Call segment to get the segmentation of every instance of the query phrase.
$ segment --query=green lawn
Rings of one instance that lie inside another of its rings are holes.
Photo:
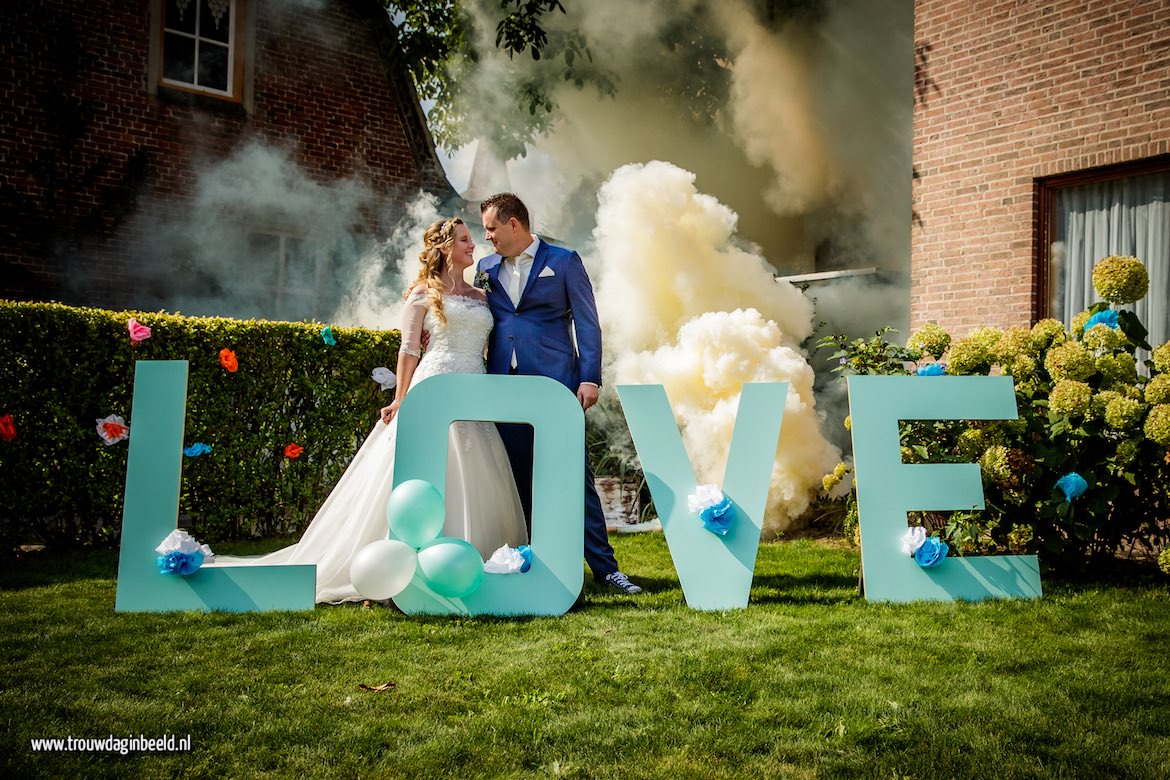
[[[588,585],[583,606],[558,619],[412,619],[387,608],[334,607],[304,613],[125,615],[114,614],[116,553],[34,554],[0,573],[1,712],[4,719],[2,776],[611,777],[1170,777],[1170,590],[1164,577],[1122,587],[1048,584],[1042,601],[960,604],[876,605],[857,598],[857,553],[807,540],[762,545],[750,608],[723,614],[687,610],[661,534],[616,537],[619,560],[650,592],[634,599]],[[193,750],[177,754],[33,753],[30,738],[192,735]],[[371,693],[358,687],[393,682],[392,690]]]

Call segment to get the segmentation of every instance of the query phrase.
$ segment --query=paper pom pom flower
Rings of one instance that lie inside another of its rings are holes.
[[[926,538],[914,553],[914,560],[923,568],[930,568],[939,565],[948,554],[948,547],[940,538],[931,536]]]
[[[137,321],[135,317],[130,317],[127,325],[129,333],[130,340],[135,343],[143,341],[151,337],[151,329]]]
[[[321,337],[324,343],[329,346],[335,346],[337,342],[330,325],[323,327],[321,331]]]
[[[215,557],[208,545],[199,543],[185,530],[175,529],[154,549],[160,555],[155,559],[160,574],[175,574],[186,576],[194,573],[205,563],[213,563]]]
[[[122,417],[117,415],[110,415],[96,421],[96,427],[98,434],[108,447],[129,437],[129,428]]]
[[[688,509],[692,512],[697,512],[704,528],[710,532],[723,537],[729,532],[734,515],[732,511],[733,506],[731,500],[725,496],[719,488],[713,484],[698,485],[696,491],[688,496]]]
[[[219,359],[221,366],[230,373],[235,373],[238,369],[238,361],[234,351],[228,348],[224,348],[220,350]]]
[[[201,442],[197,442],[183,449],[184,456],[195,458],[210,453],[212,449],[211,445]]]
[[[1103,324],[1115,330],[1119,328],[1119,319],[1118,312],[1111,309],[1101,311],[1097,312],[1090,316],[1086,322],[1084,328],[1086,332],[1098,324]]]
[[[295,443],[289,443],[284,448],[283,453],[286,458],[295,459],[299,457],[303,452],[303,448]]]
[[[1084,478],[1075,472],[1070,472],[1062,477],[1056,482],[1055,487],[1065,495],[1066,501],[1070,502],[1084,493],[1088,489],[1088,484]]]
[[[396,375],[386,367],[378,367],[372,370],[371,376],[373,380],[379,384],[383,391],[393,389],[396,385]]]
[[[7,442],[13,441],[16,437],[16,431],[12,415],[7,414],[0,416],[0,440]]]
[[[948,555],[948,547],[939,537],[927,536],[924,527],[915,526],[909,528],[901,539],[901,549],[903,554],[913,557],[916,563],[923,568],[930,568],[938,565]]]
[[[901,539],[901,550],[904,555],[911,556],[921,547],[926,538],[926,533],[924,528],[920,526],[913,526],[908,529]]]
[[[483,563],[484,573],[506,574],[525,573],[531,568],[532,554],[530,545],[522,545],[516,549],[507,545],[503,545],[492,553],[491,557]]]

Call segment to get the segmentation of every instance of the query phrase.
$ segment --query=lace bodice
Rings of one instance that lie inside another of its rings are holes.
[[[430,376],[446,373],[484,373],[483,355],[488,336],[493,326],[492,315],[485,301],[457,295],[448,295],[443,297],[443,307],[447,322],[444,326],[429,308],[423,321],[423,328],[430,333],[429,346],[413,376],[412,384]]]

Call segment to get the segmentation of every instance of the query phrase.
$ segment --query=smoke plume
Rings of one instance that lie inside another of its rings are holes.
[[[664,384],[700,482],[721,484],[743,383],[787,381],[790,385],[779,447],[773,470],[764,530],[773,534],[784,530],[808,508],[822,477],[840,460],[840,451],[822,437],[813,391],[814,373],[799,345],[812,331],[812,303],[789,283],[776,281],[763,257],[736,244],[736,215],[718,201],[697,191],[693,175],[670,164],[657,161],[619,168],[600,190],[594,256],[600,314],[609,358],[605,407],[613,404],[612,386],[625,383]]]

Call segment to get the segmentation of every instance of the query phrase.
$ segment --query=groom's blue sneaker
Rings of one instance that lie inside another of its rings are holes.
[[[620,590],[630,595],[635,595],[643,592],[643,589],[630,581],[624,573],[618,571],[605,576],[604,579],[607,585],[615,589]]]

